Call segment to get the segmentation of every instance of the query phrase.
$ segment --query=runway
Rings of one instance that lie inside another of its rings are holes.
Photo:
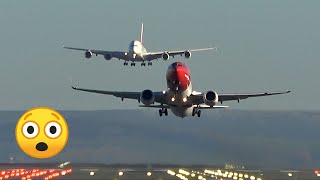
[[[293,179],[297,180],[298,179],[320,179],[320,171],[312,169],[306,170],[268,170],[246,169],[226,169],[225,167],[213,166],[190,166],[168,165],[116,165],[94,164],[72,164],[69,162],[58,164],[0,164],[0,180],[7,179],[19,179],[23,180],[32,179],[43,179],[47,180],[52,179],[95,179],[118,180],[148,180],[152,179],[161,180],[207,180],[211,179],[230,180],[254,180]]]

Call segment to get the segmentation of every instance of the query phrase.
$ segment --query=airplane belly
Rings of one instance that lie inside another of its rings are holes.
[[[171,107],[171,109],[172,113],[179,117],[185,117],[190,116],[192,115],[193,107],[186,107],[188,108],[184,107]]]

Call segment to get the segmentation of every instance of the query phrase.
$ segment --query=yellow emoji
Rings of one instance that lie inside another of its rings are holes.
[[[16,135],[16,140],[20,148],[27,154],[32,157],[37,158],[49,158],[54,156],[58,154],[65,146],[67,142],[68,138],[68,126],[63,116],[58,112],[50,108],[44,107],[36,107],[38,108],[33,108],[27,111],[21,116],[16,125],[15,133]]]

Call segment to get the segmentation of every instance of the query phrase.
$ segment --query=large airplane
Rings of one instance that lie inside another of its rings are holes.
[[[164,114],[166,117],[168,114],[168,109],[171,109],[174,115],[181,117],[192,116],[201,116],[201,109],[207,109],[226,108],[229,106],[223,106],[222,103],[226,101],[239,101],[251,97],[269,96],[273,95],[284,94],[291,92],[289,91],[271,92],[253,93],[249,93],[221,94],[211,90],[203,93],[201,92],[193,91],[191,81],[191,76],[189,71],[187,67],[184,63],[180,62],[173,62],[168,68],[166,76],[167,86],[167,90],[160,92],[154,92],[149,89],[144,90],[141,92],[133,92],[111,91],[89,89],[85,89],[72,86],[73,89],[81,91],[110,95],[114,96],[119,97],[123,100],[125,98],[138,100],[139,104],[141,101],[143,105],[139,105],[142,107],[159,108],[159,115],[161,116]]]
[[[85,57],[87,58],[91,58],[93,54],[98,55],[103,55],[106,60],[110,60],[113,58],[121,59],[124,60],[124,66],[128,65],[129,61],[131,61],[131,66],[135,66],[135,62],[141,62],[141,66],[146,66],[146,61],[148,66],[152,66],[152,60],[162,58],[163,60],[167,60],[171,57],[170,56],[174,58],[174,56],[179,55],[184,55],[186,59],[191,57],[191,52],[211,50],[217,48],[207,48],[199,49],[181,50],[171,51],[151,52],[147,52],[147,51],[143,44],[143,22],[141,26],[140,40],[134,40],[129,43],[129,45],[128,52],[120,51],[112,51],[98,50],[90,49],[78,48],[63,46],[63,48],[74,50],[85,51]]]

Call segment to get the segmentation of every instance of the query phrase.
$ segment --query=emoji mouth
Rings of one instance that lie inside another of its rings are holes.
[[[36,146],[36,149],[39,151],[46,151],[48,149],[48,145],[47,144],[43,142],[39,142]]]

